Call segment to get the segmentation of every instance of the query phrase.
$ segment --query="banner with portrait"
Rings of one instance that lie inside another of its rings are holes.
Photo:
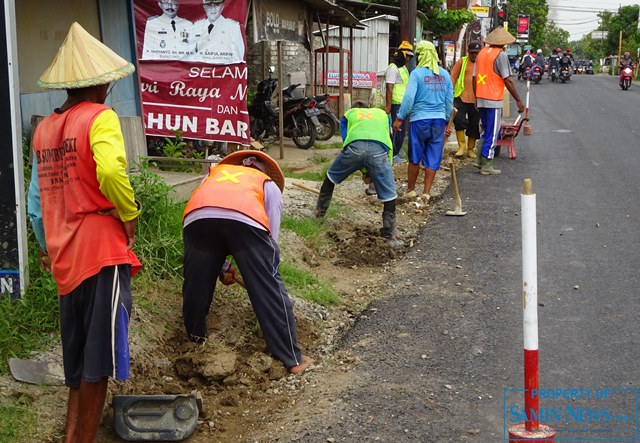
[[[184,138],[234,142],[249,145],[249,121],[246,102],[246,83],[247,77],[245,20],[247,12],[247,0],[134,0],[137,53],[143,117],[147,135],[160,136],[172,136],[175,130],[181,131]]]

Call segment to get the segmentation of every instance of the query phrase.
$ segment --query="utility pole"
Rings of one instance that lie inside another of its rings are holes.
[[[620,66],[621,55],[622,37],[622,30],[620,30],[619,33],[619,45],[618,50],[617,63],[618,67]],[[619,67],[617,74],[620,74],[620,72]]]
[[[416,28],[417,6],[417,0],[400,0],[400,39],[410,42],[415,48],[416,40]]]

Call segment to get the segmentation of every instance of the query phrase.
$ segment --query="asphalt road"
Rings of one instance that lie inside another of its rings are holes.
[[[548,422],[558,430],[557,440],[575,438],[587,441],[625,437],[637,442],[637,392],[615,392],[614,388],[637,388],[640,377],[638,344],[640,313],[636,287],[640,265],[638,115],[640,85],[622,92],[615,77],[575,75],[568,84],[553,84],[547,80],[531,87],[531,137],[520,134],[516,140],[518,158],[510,161],[504,153],[493,164],[504,172],[499,176],[481,176],[474,167],[464,168],[458,175],[466,217],[447,217],[443,213],[454,205],[445,197],[415,246],[390,277],[388,296],[372,304],[341,344],[363,361],[350,375],[350,380],[323,415],[303,418],[289,440],[314,442],[337,441],[495,442],[504,440],[504,427],[523,418],[516,413],[523,405],[523,394],[504,390],[523,387],[523,352],[520,196],[524,177],[532,179],[537,201],[538,227],[538,281],[540,353],[540,385],[548,396],[560,394],[560,398],[540,400]],[[581,389],[582,398],[563,398],[572,395],[568,388]]]

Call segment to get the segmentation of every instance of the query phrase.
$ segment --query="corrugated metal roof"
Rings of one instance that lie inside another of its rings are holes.
[[[343,6],[350,11],[352,11],[359,19],[366,18],[386,13],[399,17],[401,9],[400,7],[375,3],[365,2],[361,0],[337,0],[337,4]],[[425,20],[427,19],[426,15],[420,11],[417,11],[417,15],[420,19]]]
[[[319,18],[322,23],[326,23],[328,19],[330,25],[341,26],[353,28],[362,28],[363,26],[361,22],[348,10],[340,6],[336,5],[336,0],[303,0],[303,2],[314,8],[318,15],[314,14],[314,19]]]

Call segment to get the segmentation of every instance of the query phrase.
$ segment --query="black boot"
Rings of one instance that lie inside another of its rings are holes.
[[[324,216],[330,205],[334,188],[336,186],[326,177],[321,187],[320,191],[316,205],[316,208],[313,212],[313,216],[317,218],[325,217]]]
[[[393,248],[399,247],[403,245],[402,241],[398,240],[395,233],[396,219],[396,215],[395,211],[383,211],[382,217],[383,221],[383,226],[380,232],[382,237],[388,240],[388,244]]]

